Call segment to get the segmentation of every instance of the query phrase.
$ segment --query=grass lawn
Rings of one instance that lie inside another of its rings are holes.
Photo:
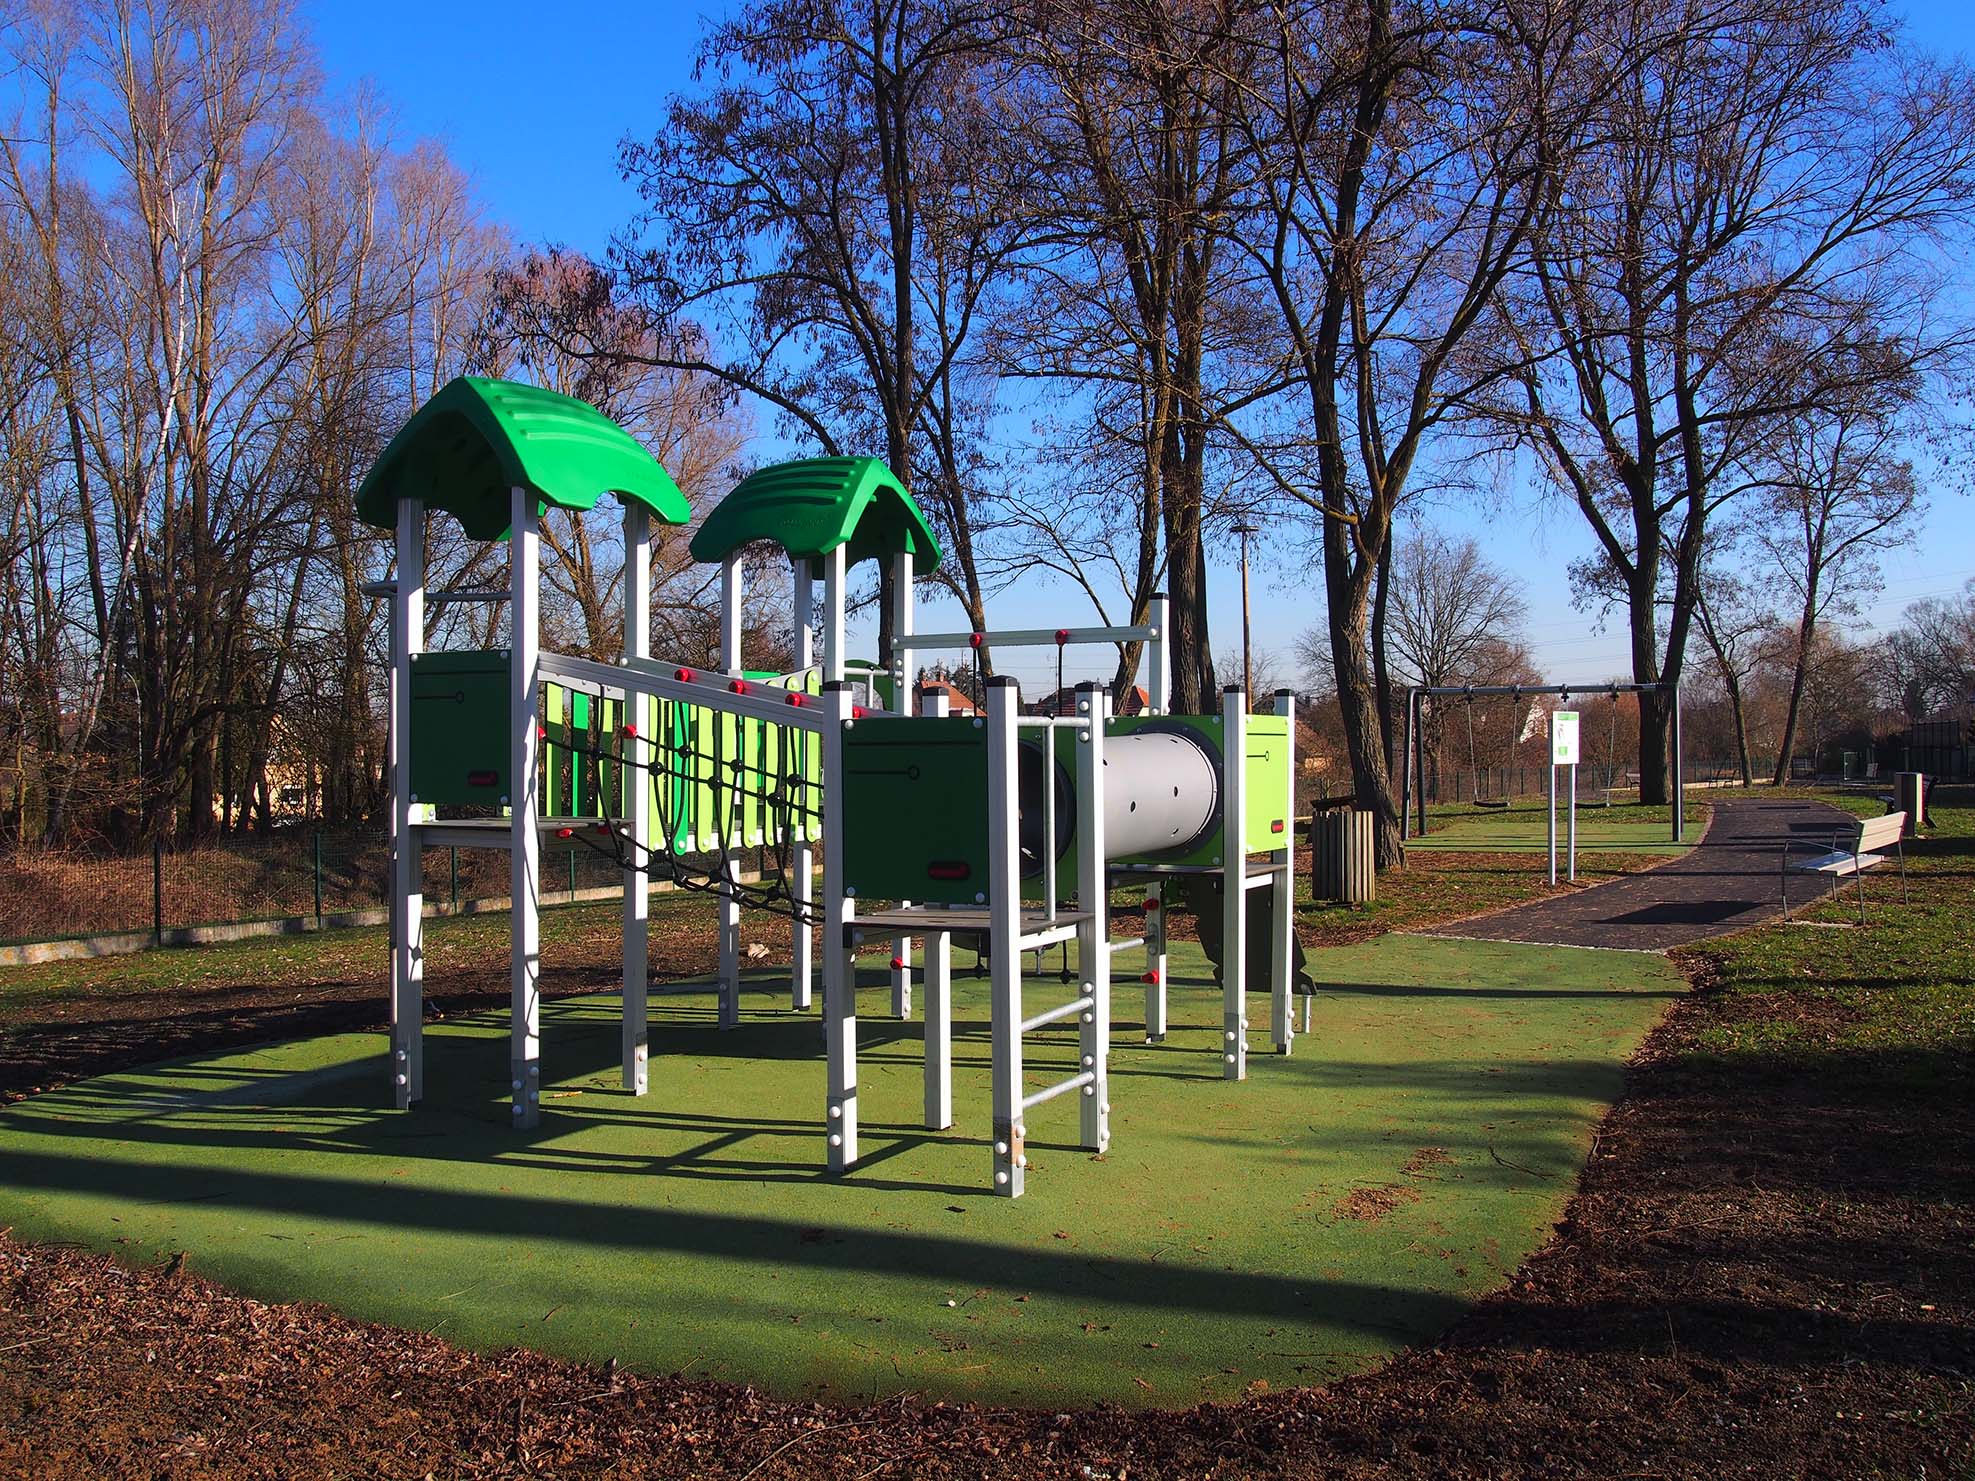
[[[1543,798],[1517,798],[1508,808],[1486,809],[1458,803],[1429,807],[1426,834],[1408,841],[1408,851],[1423,853],[1448,852],[1526,853],[1547,851],[1547,811]],[[1670,808],[1619,802],[1608,808],[1588,805],[1581,795],[1578,816],[1578,854],[1615,852],[1639,855],[1672,856],[1684,853],[1701,836],[1708,815],[1705,802],[1686,803],[1687,843],[1670,842]],[[1559,852],[1563,850],[1568,833],[1564,806],[1560,798],[1557,817]]]
[[[1077,1114],[1069,1096],[1030,1113],[1032,1179],[1019,1202],[987,1194],[985,992],[976,978],[956,982],[956,1130],[919,1129],[920,1027],[881,1019],[882,989],[866,994],[861,1085],[865,1161],[843,1180],[820,1171],[822,1082],[817,1019],[777,1010],[778,982],[751,996],[742,1028],[722,1035],[700,994],[655,1000],[653,1094],[639,1102],[617,1091],[614,1005],[608,998],[566,998],[543,1009],[549,1089],[541,1131],[518,1137],[506,1125],[504,1015],[476,1012],[428,1029],[428,1103],[409,1116],[389,1112],[378,1036],[341,1034],[208,1056],[82,1082],[0,1110],[0,1217],[23,1240],[75,1242],[141,1262],[184,1250],[192,1268],[264,1299],[306,1299],[478,1348],[527,1347],[840,1399],[910,1391],[1037,1404],[1181,1405],[1356,1372],[1439,1330],[1547,1238],[1627,1059],[1682,983],[1664,960],[1632,954],[1389,937],[1321,954],[1315,1030],[1288,1060],[1257,1053],[1247,1084],[1223,1083],[1215,1043],[1219,1006],[1195,947],[1173,951],[1173,1033],[1162,1047],[1137,1043],[1135,992],[1119,993],[1112,1151],[1099,1159],[1063,1144]],[[1067,1064],[1075,1032],[1067,1024],[1036,1036],[1033,1065]],[[1055,980],[1033,986],[1032,1008],[1061,996]]]

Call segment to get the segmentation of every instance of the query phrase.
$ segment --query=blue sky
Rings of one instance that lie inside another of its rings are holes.
[[[308,14],[333,88],[371,79],[392,105],[402,138],[437,137],[473,177],[488,208],[520,242],[556,242],[595,253],[636,212],[636,196],[615,173],[616,144],[628,132],[654,132],[665,95],[687,84],[702,17],[722,7],[649,4],[569,6],[550,11],[505,0],[447,1],[418,7],[367,0],[306,0]],[[1616,630],[1596,633],[1591,619],[1571,607],[1564,569],[1589,548],[1589,534],[1575,512],[1518,501],[1500,510],[1457,505],[1431,511],[1437,523],[1476,534],[1493,559],[1524,579],[1530,603],[1529,633],[1540,666],[1558,682],[1592,682],[1626,672],[1625,649]],[[1886,624],[1911,600],[1956,593],[1975,571],[1975,512],[1963,495],[1940,491],[1918,542],[1885,561],[1885,590],[1868,608],[1868,617]],[[1255,642],[1288,658],[1295,635],[1322,619],[1310,593],[1317,578],[1295,551],[1256,544],[1251,555]],[[1975,54],[1975,9],[1961,0],[1916,0],[1902,9],[1917,42],[1945,52]],[[1066,588],[1005,596],[991,611],[997,626],[1050,626],[1091,620],[1081,597]],[[1239,587],[1230,554],[1209,573],[1216,653],[1239,649]],[[957,608],[923,610],[921,629],[959,627]],[[1033,665],[1011,665],[1026,685],[1054,677],[1039,657]],[[1094,654],[1090,675],[1109,672]]]

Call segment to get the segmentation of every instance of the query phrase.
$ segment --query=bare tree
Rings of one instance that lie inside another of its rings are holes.
[[[1695,619],[1712,656],[1714,672],[1729,702],[1742,786],[1751,787],[1754,780],[1749,741],[1747,690],[1751,676],[1772,656],[1768,640],[1778,621],[1776,613],[1762,602],[1755,588],[1739,577],[1710,563],[1703,567],[1695,599]]]
[[[1584,81],[1582,123],[1559,141],[1547,212],[1516,275],[1502,285],[1503,358],[1522,367],[1515,396],[1496,399],[1490,410],[1591,526],[1599,551],[1588,587],[1614,583],[1624,596],[1633,679],[1644,684],[1679,679],[1696,611],[1711,519],[1724,504],[1771,481],[1751,460],[1777,424],[1872,386],[1946,369],[1967,339],[1948,299],[1943,250],[1965,239],[1975,168],[1975,90],[1967,70],[1893,50],[1877,7],[1862,0],[1610,0],[1584,11],[1601,67]],[[1640,703],[1642,798],[1666,801],[1668,703],[1655,692]]]

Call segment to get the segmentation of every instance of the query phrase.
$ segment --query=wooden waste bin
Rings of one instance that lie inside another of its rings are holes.
[[[1375,899],[1376,891],[1373,814],[1350,808],[1320,810],[1312,818],[1312,899],[1322,902],[1366,903]]]

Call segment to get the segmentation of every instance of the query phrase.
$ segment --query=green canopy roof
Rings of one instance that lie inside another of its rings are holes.
[[[510,489],[529,487],[539,495],[538,511],[551,506],[575,511],[590,510],[605,491],[644,504],[661,522],[685,524],[691,508],[666,470],[621,426],[584,401],[528,385],[478,377],[458,377],[429,399],[396,435],[358,489],[355,506],[360,519],[377,528],[394,528],[398,500],[410,497],[455,514],[467,536],[485,541],[504,538],[510,522]]]
[[[879,459],[867,457],[829,457],[793,461],[768,467],[749,476],[712,510],[689,544],[692,556],[700,562],[719,562],[743,546],[760,541],[772,542],[794,557],[817,558],[847,543],[847,564],[909,551],[922,574],[937,570],[943,556],[921,512],[905,488]]]

